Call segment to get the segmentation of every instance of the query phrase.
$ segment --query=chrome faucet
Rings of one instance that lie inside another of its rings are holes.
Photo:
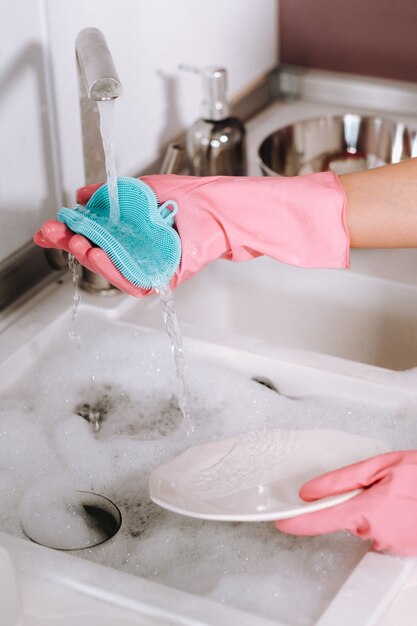
[[[79,33],[76,40],[76,48],[83,146],[84,168],[84,181],[86,185],[106,180],[106,170],[105,157],[100,129],[100,118],[97,102],[112,100],[123,95],[123,89],[112,58],[103,34],[97,28],[86,28]],[[99,295],[108,295],[121,292],[101,276],[81,266],[81,274],[78,281],[80,288]],[[176,173],[181,168],[184,150],[182,146],[172,142],[167,148],[159,172],[160,174]],[[47,249],[46,253],[50,264],[53,268],[61,270],[68,266],[68,255],[61,250]]]
[[[97,102],[112,100],[123,95],[123,89],[110,52],[105,39],[101,31],[95,28],[85,28],[78,35],[76,41],[76,48],[80,101],[80,105],[83,145],[84,169],[84,176],[86,185],[106,180],[105,156],[100,131],[100,120]],[[83,267],[80,282],[80,287],[88,291],[105,295],[118,292],[107,280]]]

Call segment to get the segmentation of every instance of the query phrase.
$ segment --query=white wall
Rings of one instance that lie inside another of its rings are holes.
[[[51,166],[53,159],[47,100],[47,81],[44,69],[43,51],[46,44],[46,33],[42,13],[37,2],[29,0],[18,0],[14,2],[2,2],[2,16],[0,22],[0,261],[30,239],[31,234],[43,215],[51,214],[58,198]]]
[[[75,188],[83,183],[82,147],[74,44],[77,33],[84,27],[94,26],[102,30],[107,40],[126,94],[116,104],[116,150],[119,175],[131,175],[143,169],[160,155],[161,147],[198,117],[201,91],[198,77],[178,72],[177,66],[180,61],[203,66],[217,64],[228,67],[230,95],[238,92],[277,62],[277,0],[37,0],[14,0],[3,13],[0,29],[0,84],[4,85],[0,97],[0,144],[3,155],[0,173],[0,261],[31,238],[32,233],[44,219],[54,216],[64,197],[71,204]]]

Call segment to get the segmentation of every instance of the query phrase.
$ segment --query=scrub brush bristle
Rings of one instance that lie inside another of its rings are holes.
[[[110,204],[107,184],[102,185],[92,196],[85,207],[78,204],[74,209],[63,208],[58,214],[58,220],[66,224],[72,231],[88,238],[91,242],[104,250],[124,277],[134,285],[144,289],[158,288],[167,284],[178,269],[181,255],[181,242],[177,232],[173,227],[174,217],[178,209],[176,202],[168,200],[160,207],[152,189],[145,183],[139,180],[125,177],[117,179],[120,213],[120,221],[116,225],[110,222]]]

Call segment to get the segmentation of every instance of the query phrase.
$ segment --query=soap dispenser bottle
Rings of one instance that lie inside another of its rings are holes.
[[[229,115],[229,107],[226,96],[227,84],[226,69],[215,67],[209,67],[201,69],[186,65],[179,65],[180,69],[198,73],[203,79],[202,117],[193,124],[187,133],[187,150],[191,174],[198,176],[220,175],[241,176],[246,175],[246,154],[245,129],[242,121]]]

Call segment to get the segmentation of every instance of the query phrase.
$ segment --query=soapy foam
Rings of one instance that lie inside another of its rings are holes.
[[[384,440],[393,448],[417,447],[414,401],[393,411],[357,402],[322,397],[286,398],[224,366],[188,353],[188,398],[196,429],[188,437],[181,428],[182,418],[176,399],[176,379],[168,337],[155,332],[146,334],[128,325],[116,324],[83,312],[76,325],[83,346],[76,348],[65,332],[15,387],[3,395],[0,412],[0,456],[1,530],[21,536],[22,506],[31,490],[50,494],[52,475],[55,488],[95,491],[113,500],[122,512],[122,526],[118,534],[104,544],[74,554],[184,590],[297,626],[309,626],[317,619],[369,546],[346,533],[314,538],[296,538],[276,532],[273,523],[220,523],[186,518],[161,509],[148,500],[148,477],[151,470],[190,446],[258,428],[336,428]],[[86,421],[75,413],[77,405],[101,403],[105,414],[99,433],[93,433]],[[55,524],[60,511],[53,510]],[[416,372],[405,374],[417,378]]]

